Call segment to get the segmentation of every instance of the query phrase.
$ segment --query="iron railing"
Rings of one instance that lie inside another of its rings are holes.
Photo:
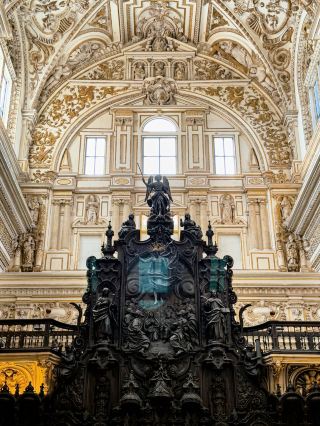
[[[0,320],[0,352],[6,352],[55,351],[63,351],[67,345],[71,345],[78,332],[78,327],[75,325],[67,324],[51,319],[22,319],[20,320],[12,319],[10,320]],[[259,325],[243,328],[243,335],[246,339],[248,344],[255,345],[257,340],[260,342],[260,347],[264,354],[275,352],[281,353],[286,352],[316,352],[320,353],[320,322],[286,321],[269,321]]]
[[[66,346],[71,344],[77,334],[77,326],[56,321],[52,319],[22,319],[18,320],[14,319],[8,320],[0,320],[0,352],[13,352],[48,351],[52,350],[60,352],[65,349]]]
[[[283,353],[284,352],[316,352],[320,353],[320,322],[290,321],[269,321],[259,325],[243,328],[243,334],[249,344],[255,345],[257,339],[260,343],[260,347],[264,354],[275,352]]]

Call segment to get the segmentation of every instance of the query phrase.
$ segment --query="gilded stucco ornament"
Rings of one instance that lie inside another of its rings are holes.
[[[113,61],[107,61],[104,63],[98,65],[89,71],[82,75],[79,79],[84,80],[124,80],[124,65],[125,65],[123,60],[115,60]]]
[[[72,50],[70,54],[62,56],[52,72],[47,79],[44,87],[41,93],[40,98],[41,103],[44,103],[51,93],[73,76],[86,67],[102,59],[103,58],[112,56],[120,52],[120,43],[110,43],[106,44],[95,40],[90,40],[82,43]],[[115,68],[119,68],[119,65],[115,66],[114,61],[99,65],[82,76],[77,78],[90,80],[95,79],[121,79],[123,76],[123,71],[118,73],[118,78],[113,78],[111,74],[116,74]]]
[[[35,129],[33,136],[33,144],[30,148],[29,155],[29,163],[31,168],[49,168],[52,163],[52,156],[53,150],[60,139],[64,131],[72,122],[78,118],[80,113],[108,97],[122,93],[129,89],[126,87],[119,88],[109,87],[81,86],[68,86],[53,99],[51,104],[46,108],[40,117]]]
[[[201,93],[216,99],[237,111],[255,129],[264,145],[269,157],[270,165],[274,167],[279,166],[287,166],[291,165],[292,155],[291,147],[288,144],[288,140],[286,131],[280,119],[263,96],[254,88],[250,86],[244,87],[238,86],[226,87],[219,86],[215,87],[195,87],[193,91]]]
[[[244,74],[261,85],[268,93],[272,95],[274,99],[279,100],[279,95],[277,91],[276,86],[271,75],[262,62],[258,55],[253,52],[249,53],[244,47],[230,40],[221,40],[213,45],[211,49],[211,55],[220,61],[226,62],[230,64],[240,72]]]
[[[88,10],[89,6],[89,0],[54,0],[45,2],[38,0],[29,0],[20,7],[20,12],[28,44],[28,59],[29,65],[28,70],[30,74],[30,89],[34,90],[37,86],[40,80],[40,75],[43,70],[49,63],[56,51],[56,47],[66,34],[70,32],[77,22],[77,18]]]

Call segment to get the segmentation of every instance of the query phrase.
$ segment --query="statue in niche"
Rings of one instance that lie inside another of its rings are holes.
[[[99,208],[99,201],[96,196],[93,195],[89,195],[87,199],[86,207],[85,224],[98,224]]]
[[[190,214],[188,213],[185,214],[185,218],[183,221],[181,217],[180,220],[180,226],[185,228],[184,229],[184,230],[190,232],[195,238],[200,239],[201,239],[203,235],[201,230],[200,226],[196,225],[196,222],[192,220]]]
[[[235,206],[233,198],[230,194],[226,194],[221,197],[220,205],[221,211],[221,223],[224,224],[231,224],[235,222]]]
[[[23,271],[32,271],[33,267],[35,251],[35,243],[34,239],[32,235],[28,235],[26,239],[23,244],[22,259],[22,267]]]
[[[175,64],[174,74],[174,78],[177,80],[184,80],[185,78],[185,67],[183,63],[179,62]]]
[[[111,341],[113,333],[113,322],[115,322],[114,314],[115,306],[112,302],[113,297],[110,297],[110,291],[108,288],[104,288],[101,295],[98,299],[93,309],[93,316],[95,327],[95,333],[97,341]]]
[[[170,187],[168,179],[165,176],[157,175],[156,174],[154,183],[152,175],[149,178],[147,183],[142,175],[143,182],[146,186],[146,193],[145,200],[152,210],[152,214],[159,215],[163,215],[167,214],[170,210],[170,201],[173,201],[171,194]]]
[[[139,62],[135,64],[134,73],[134,79],[137,80],[143,80],[146,76],[145,68],[145,64],[143,62]]]
[[[39,199],[38,199],[34,197],[28,200],[27,203],[29,209],[33,224],[36,225],[38,224],[39,218],[40,209],[41,205]]]
[[[225,309],[223,303],[215,291],[211,291],[209,297],[201,296],[204,300],[203,304],[204,306],[204,314],[206,321],[206,325],[207,337],[208,343],[217,342],[223,342],[225,338],[226,332],[226,328],[225,317],[224,313]]]
[[[17,237],[14,237],[11,243],[12,252],[14,257],[13,258],[13,264],[11,270],[11,271],[16,272],[20,271],[21,263],[21,255],[22,243],[21,239],[19,235],[15,236]]]
[[[118,235],[119,235],[119,238],[122,239],[131,231],[136,229],[136,225],[134,219],[134,214],[129,214],[129,216],[127,220],[122,223],[121,228]]]
[[[288,238],[288,240],[286,244],[287,260],[287,265],[289,273],[290,272],[295,271],[299,271],[299,253],[297,245],[292,234],[290,234]]]
[[[280,204],[280,207],[282,219],[283,222],[287,220],[289,217],[291,213],[292,209],[292,204],[290,199],[288,196],[284,196]]]
[[[165,77],[166,72],[165,69],[165,64],[162,62],[156,62],[154,65],[154,74],[156,77],[159,76]]]

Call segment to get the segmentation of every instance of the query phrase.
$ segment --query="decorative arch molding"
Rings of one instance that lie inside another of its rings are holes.
[[[295,62],[295,66],[292,71],[296,85],[297,86],[292,89],[295,96],[296,109],[300,112],[301,116],[301,125],[302,123],[305,142],[307,145],[311,138],[312,132],[312,128],[310,112],[309,108],[308,95],[305,85],[305,78],[307,70],[306,67],[306,61],[309,56],[308,43],[305,32],[303,30],[303,26],[306,25],[306,21],[310,18],[306,11],[303,11],[300,16],[299,24],[295,36],[295,41],[294,45],[293,56],[297,58]]]
[[[44,65],[41,77],[39,79],[40,73],[34,81],[34,89],[30,98],[28,107],[36,106],[40,94],[43,86],[48,77],[49,76],[61,57],[65,47],[71,41],[79,34],[94,14],[98,12],[101,7],[106,3],[106,0],[97,0],[93,5],[88,3],[88,9],[81,12],[80,8],[76,13],[78,14],[77,19],[71,29],[63,30],[59,37],[55,37],[61,42],[52,44],[52,51]],[[25,40],[25,51],[28,52],[28,42],[26,37]],[[40,36],[38,40],[41,40],[41,34]],[[30,13],[34,13],[31,10]]]
[[[215,0],[215,5],[218,11],[231,22],[237,29],[237,30],[230,28],[222,28],[228,34],[239,34],[238,31],[246,41],[246,45],[251,47],[250,48],[258,54],[265,68],[269,71],[273,78],[275,82],[278,91],[280,95],[281,99],[285,100],[283,107],[288,106],[289,100],[287,94],[277,76],[272,63],[265,53],[265,49],[263,49],[261,45],[248,29],[245,26],[233,11],[230,10],[223,0]]]
[[[44,169],[58,171],[60,162],[65,149],[76,133],[90,121],[98,116],[103,109],[118,105],[125,104],[127,108],[134,108],[134,103],[141,98],[141,92],[126,86],[121,88],[92,86],[73,86],[68,88],[68,94],[64,92],[63,99],[56,98],[46,110],[47,114],[41,116],[35,130],[33,144],[30,149],[29,164],[32,171],[36,169]],[[269,108],[265,99],[254,89],[249,85],[245,87],[226,87],[208,88],[196,87],[192,90],[182,89],[177,97],[186,100],[199,103],[199,100],[212,111],[242,130],[256,151],[262,171],[274,167],[278,168],[285,167],[289,168],[290,162],[275,161],[274,155],[281,155],[289,149],[284,129],[276,113]],[[255,104],[264,106],[264,111],[259,110],[255,113],[252,109]],[[251,111],[244,112],[242,102],[251,107]],[[238,94],[241,100],[237,99],[233,100],[232,94]]]
[[[12,35],[12,33],[10,25],[7,18],[5,9],[3,4],[1,2],[0,7],[0,38],[11,39]]]
[[[258,148],[258,152],[265,152],[266,160],[263,162],[267,168],[271,167],[280,168],[290,168],[292,156],[292,153],[288,141],[287,133],[280,118],[274,110],[270,106],[265,98],[256,88],[251,85],[245,86],[193,87],[192,94],[198,93],[203,100],[215,101],[219,108],[223,108],[228,114],[232,114],[246,129],[250,129],[252,135],[255,135],[256,143],[253,145]],[[189,91],[183,91],[187,94]]]

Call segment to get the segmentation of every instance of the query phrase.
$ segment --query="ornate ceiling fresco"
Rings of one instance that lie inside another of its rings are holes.
[[[198,94],[218,100],[246,117],[263,142],[271,166],[289,166],[294,152],[290,139],[292,132],[287,133],[283,125],[290,125],[290,120],[285,121],[287,111],[296,111],[293,80],[295,51],[299,48],[297,30],[303,18],[306,32],[317,2],[309,0],[176,0],[172,1],[156,0],[8,0],[4,2],[13,34],[9,47],[17,77],[16,85],[23,94],[26,123],[26,137],[30,146],[30,168],[50,168],[52,164],[52,152],[62,133],[84,111],[109,97],[122,94],[136,96],[141,95],[142,79],[154,77],[172,78],[177,83],[176,92]],[[203,81],[211,82],[204,87]]]

